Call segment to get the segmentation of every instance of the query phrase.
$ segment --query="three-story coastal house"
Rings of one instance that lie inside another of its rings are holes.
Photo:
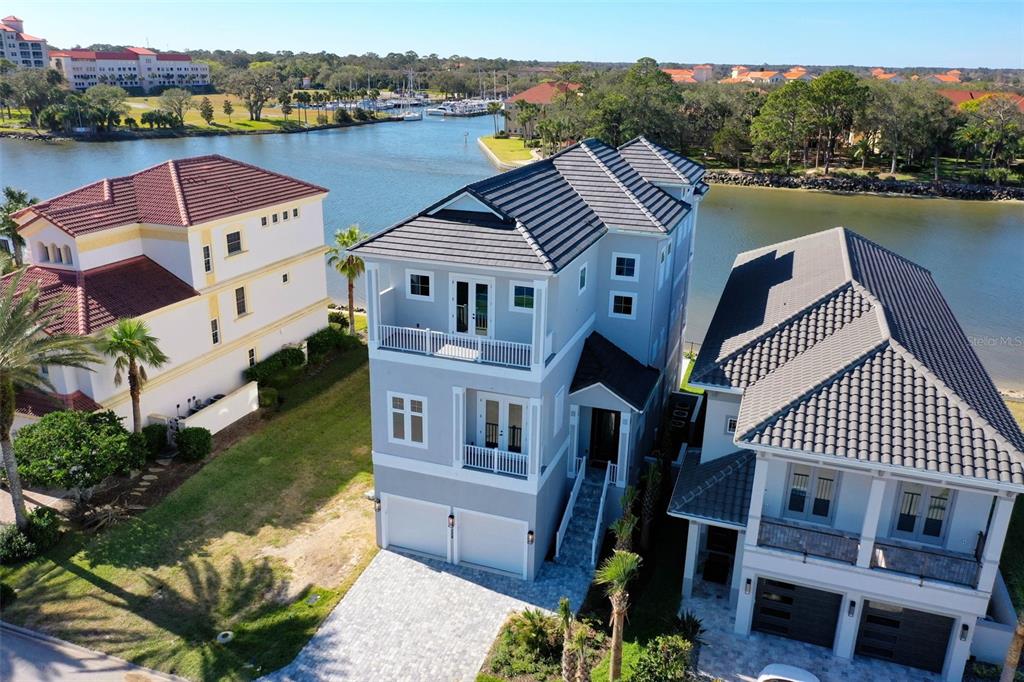
[[[689,380],[705,390],[707,404],[702,449],[683,462],[668,513],[689,520],[683,591],[684,605],[700,580],[722,583],[730,591],[737,635],[757,630],[831,648],[838,658],[873,657],[941,674],[945,680],[960,680],[968,656],[999,662],[1012,632],[1013,613],[998,569],[1014,498],[1024,489],[1024,437],[927,270],[841,227],[738,255]]]
[[[706,187],[701,166],[639,137],[617,149],[594,139],[585,140],[545,160],[467,186],[404,221],[367,239],[352,250],[365,260],[371,370],[372,429],[378,544],[532,579],[550,550],[567,554],[569,525],[585,474],[591,470],[597,494],[579,498],[604,503],[596,509],[575,509],[586,536],[570,548],[592,564],[591,541],[639,464],[637,455],[651,441],[665,395],[678,385],[686,301],[697,209]]]

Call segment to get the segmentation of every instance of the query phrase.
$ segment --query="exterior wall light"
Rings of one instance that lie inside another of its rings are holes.
[[[529,530],[527,534],[527,541],[528,545],[533,545],[535,541],[535,534],[533,530]]]
[[[455,517],[453,514],[449,514],[447,519],[449,528],[452,529],[455,527]]]
[[[373,503],[374,501],[374,511],[376,512],[380,512],[382,507],[381,499],[379,498],[374,498]]]
[[[744,594],[749,595],[752,590],[752,579],[750,578],[745,579]]]
[[[969,632],[969,626],[965,623],[961,625],[959,640],[963,641],[967,641]]]
[[[856,600],[850,600],[848,607],[848,617],[854,617],[856,610]]]

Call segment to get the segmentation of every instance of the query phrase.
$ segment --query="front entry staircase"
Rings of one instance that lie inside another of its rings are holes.
[[[605,477],[604,469],[588,468],[572,510],[572,515],[556,559],[557,563],[589,570],[593,569],[592,554],[592,545],[598,522],[598,516],[602,496]]]

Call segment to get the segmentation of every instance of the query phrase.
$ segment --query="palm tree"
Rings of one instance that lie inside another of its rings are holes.
[[[67,334],[47,334],[45,330],[56,314],[57,301],[44,302],[38,301],[38,288],[34,285],[21,287],[22,272],[8,278],[0,302],[0,409],[0,447],[9,490],[12,498],[17,526],[23,530],[27,524],[27,515],[11,438],[11,430],[14,420],[16,390],[26,388],[52,392],[55,390],[47,377],[40,372],[42,366],[62,366],[90,370],[89,365],[100,360],[93,352],[89,338]]]
[[[142,319],[120,319],[114,326],[108,328],[99,345],[105,355],[114,358],[114,381],[116,386],[121,386],[123,375],[127,375],[133,411],[133,430],[137,433],[141,432],[142,424],[140,397],[142,386],[147,379],[146,367],[159,368],[169,359],[158,346],[159,340],[150,335],[148,325]]]
[[[1014,682],[1022,650],[1024,647],[1024,612],[1017,614],[1017,621],[1003,665],[999,682]]]
[[[576,667],[575,662],[573,644],[575,622],[568,598],[562,597],[559,602],[558,615],[562,631],[563,641],[561,663],[562,677],[564,682],[573,682],[573,678]]]
[[[502,110],[502,106],[500,102],[493,101],[488,103],[487,108],[487,113],[492,116],[494,135],[497,136],[498,132],[498,117]]]
[[[21,266],[23,262],[23,254],[24,240],[18,232],[18,224],[12,219],[12,214],[28,206],[37,203],[38,199],[30,197],[27,192],[19,190],[13,187],[7,186],[3,188],[3,202],[0,206],[0,234],[8,238],[12,243],[14,259],[17,266]]]
[[[596,571],[595,582],[606,586],[606,593],[612,605],[612,639],[609,672],[609,678],[611,682],[618,680],[621,674],[623,637],[623,630],[628,604],[627,586],[635,576],[641,563],[640,555],[630,552],[617,550]]]
[[[358,224],[352,224],[345,230],[336,231],[333,246],[328,249],[328,265],[333,266],[347,281],[349,325],[350,333],[355,335],[354,298],[354,287],[355,281],[365,270],[365,265],[362,259],[349,252],[350,248],[367,236],[361,233]]]
[[[587,682],[590,678],[588,667],[589,651],[589,639],[587,629],[581,626],[575,630],[571,643],[571,652],[576,661],[575,682]]]

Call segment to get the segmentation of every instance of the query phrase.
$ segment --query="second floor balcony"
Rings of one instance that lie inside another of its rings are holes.
[[[421,354],[464,361],[527,369],[532,365],[533,351],[533,344],[499,340],[478,336],[411,327],[381,324],[377,326],[379,347],[383,349]]]

